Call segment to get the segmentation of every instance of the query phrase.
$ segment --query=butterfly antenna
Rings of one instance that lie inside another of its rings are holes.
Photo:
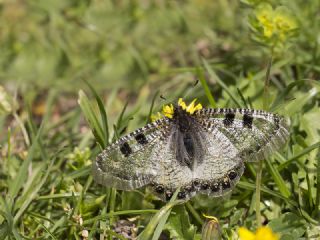
[[[162,100],[167,101],[167,100],[161,93],[160,97]]]
[[[199,83],[199,79],[197,78],[192,84],[192,85],[188,87],[186,93],[183,97],[183,98],[187,98],[191,92],[193,92],[195,88],[198,84]]]

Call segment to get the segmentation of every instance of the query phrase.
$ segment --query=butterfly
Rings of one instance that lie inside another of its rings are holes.
[[[222,196],[231,191],[239,180],[244,171],[244,162],[253,161],[264,159],[284,144],[289,134],[288,127],[284,118],[278,115],[260,110],[248,109],[214,108],[203,108],[201,104],[195,105],[195,99],[188,105],[180,98],[177,105],[170,104],[163,107],[162,114],[158,113],[158,119],[121,138],[108,146],[99,154],[93,164],[93,176],[97,183],[123,190],[130,190],[149,185],[162,200],[166,201],[170,199],[175,191],[180,188],[176,198],[187,200],[199,193],[206,194],[213,197]]]

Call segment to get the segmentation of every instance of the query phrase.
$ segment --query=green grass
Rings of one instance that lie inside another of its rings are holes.
[[[238,1],[158,1],[152,4],[145,1],[1,1],[0,6],[0,77],[2,86],[0,99],[0,239],[82,239],[87,230],[89,239],[111,239],[115,237],[125,239],[115,227],[122,219],[140,239],[157,239],[160,235],[165,239],[201,239],[201,229],[206,220],[202,214],[215,216],[219,219],[224,239],[237,239],[237,230],[241,225],[253,231],[257,228],[256,176],[259,172],[255,163],[247,164],[245,172],[232,194],[220,199],[198,196],[186,203],[173,200],[166,204],[155,197],[147,187],[128,192],[102,187],[93,181],[90,164],[101,150],[118,137],[146,124],[152,112],[157,112],[166,102],[176,102],[179,97],[190,99],[197,98],[206,107],[251,107],[257,109],[265,108],[285,116],[290,122],[290,137],[286,146],[262,163],[260,213],[262,221],[281,235],[281,239],[318,239],[320,230],[320,120],[320,92],[319,2],[315,0],[306,3],[302,0],[280,1],[295,13],[299,28],[289,47],[281,54],[273,56],[268,93],[268,100],[264,98],[265,81],[270,57],[268,49],[252,41],[247,20],[253,9]],[[5,101],[15,107],[11,110],[3,111]],[[279,1],[269,1],[276,7]],[[4,90],[8,95],[2,99]],[[193,86],[198,78],[199,84]]]

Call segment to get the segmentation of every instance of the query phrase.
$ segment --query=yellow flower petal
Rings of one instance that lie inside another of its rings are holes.
[[[182,109],[185,110],[186,110],[187,107],[185,102],[184,102],[182,98],[179,98],[178,103],[179,107],[180,105]]]
[[[202,109],[202,105],[200,103],[195,106],[195,103],[197,99],[195,99],[188,105],[186,105],[186,104],[182,99],[181,97],[178,102],[178,105],[181,106],[182,109],[191,114],[192,114],[197,110],[198,110]]]
[[[150,117],[152,122],[154,122],[160,119],[161,117],[162,119],[162,114],[161,116],[160,112],[157,112],[157,114],[152,114]]]
[[[162,111],[165,116],[169,118],[172,118],[174,113],[174,109],[172,104],[168,105],[163,106],[163,110]]]
[[[256,234],[255,239],[258,240],[278,240],[279,238],[279,236],[277,234],[273,233],[271,229],[269,227],[263,226],[265,227],[260,227],[256,232]]]
[[[241,240],[255,240],[255,234],[250,231],[247,229],[243,227],[240,227],[238,231],[240,239]]]

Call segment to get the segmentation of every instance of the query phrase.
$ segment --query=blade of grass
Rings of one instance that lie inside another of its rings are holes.
[[[112,214],[114,212],[116,204],[116,200],[117,190],[115,188],[111,188],[111,193],[109,207],[109,213]],[[112,217],[114,216],[110,217],[109,222],[109,226],[112,226],[114,221],[114,217]],[[109,239],[112,240],[112,238],[110,235]]]
[[[86,119],[97,141],[102,149],[106,146],[107,143],[105,139],[105,135],[102,127],[97,117],[92,104],[91,105],[90,101],[86,95],[82,90],[79,91],[78,104],[79,104]]]
[[[256,181],[256,200],[255,198],[256,204],[256,217],[257,225],[259,228],[262,224],[261,219],[260,200],[261,202],[261,182],[263,166],[263,162],[259,161],[258,163]],[[268,104],[269,96],[269,90],[270,74],[273,61],[273,49],[271,49],[271,53],[267,68],[264,85],[263,98],[263,109],[265,110],[269,110],[269,102]]]
[[[53,194],[41,196],[40,196],[35,200],[45,200],[54,199],[67,198],[78,197],[80,196],[80,193],[76,193],[78,192],[74,193],[65,193]]]
[[[265,110],[269,110],[269,91],[270,77],[271,69],[273,62],[273,50],[271,50],[271,54],[270,59],[269,59],[266,73],[264,86],[263,99],[263,109]]]
[[[304,80],[300,80],[300,81],[291,82],[280,94],[278,94],[276,98],[273,102],[270,108],[271,111],[274,111],[277,107],[279,105],[286,100],[284,99],[289,96],[289,94],[294,87],[301,85],[305,82]]]
[[[260,203],[261,199],[261,183],[262,173],[263,163],[264,162],[260,161],[257,163],[256,180],[255,196],[256,210],[255,208],[256,214],[256,219],[257,225],[259,228],[262,224],[261,217]]]
[[[9,185],[10,187],[8,193],[12,200],[15,198],[22,187],[24,183],[27,178],[28,170],[28,168],[31,162],[34,157],[37,146],[37,140],[38,140],[40,136],[41,131],[39,128],[39,130],[36,137],[35,136],[35,141],[33,141],[29,149],[28,154],[26,160],[24,160],[18,172],[16,177],[14,179],[12,183],[11,181]],[[12,206],[12,204],[9,205],[11,206],[10,209]]]
[[[82,168],[72,172],[73,173],[68,174],[67,177],[74,178],[72,179],[79,178],[84,176],[88,176],[91,172],[91,166],[86,166]]]
[[[27,195],[28,194],[25,198],[25,200],[22,204],[18,211],[14,217],[14,222],[15,224],[27,208],[31,202],[32,201],[35,199],[36,195],[41,188],[44,184],[45,183],[48,176],[51,171],[52,165],[53,167],[54,160],[52,160],[50,165],[49,165],[43,178],[36,184],[32,184],[31,183],[30,188],[32,188],[32,191],[27,191]]]
[[[185,204],[187,208],[195,219],[200,225],[203,225],[204,222],[203,221],[198,213],[190,203],[189,201],[187,202],[185,203],[187,204]]]
[[[44,224],[42,224],[43,223],[39,221],[35,218],[32,219],[39,224],[40,225],[42,225],[41,226],[44,230],[44,231],[48,233],[52,239],[57,239],[50,231]]]
[[[121,127],[121,125],[123,121],[123,117],[129,102],[127,101],[124,106],[119,116],[117,121],[116,126],[117,131],[119,131],[119,130]]]
[[[287,198],[280,193],[278,193],[265,187],[261,187],[261,191],[275,197],[279,198],[283,200],[289,204],[293,206],[298,207],[298,204],[294,201],[290,199]],[[252,183],[240,181],[237,185],[238,187],[249,190],[254,191],[255,191],[256,187],[256,185]]]
[[[159,93],[159,90],[157,90],[153,97],[150,108],[147,118],[146,123],[147,124],[151,121],[151,117],[153,110],[155,101]]]
[[[205,59],[202,59],[203,65],[204,63],[205,68],[208,72],[210,76],[216,80],[217,82],[222,88],[230,97],[233,102],[235,103],[237,107],[241,107],[241,103],[237,100],[236,96],[232,93],[231,92],[227,86],[217,75],[214,71],[209,65]]]
[[[178,188],[168,203],[163,207],[153,216],[148,224],[144,230],[138,237],[137,239],[140,240],[159,239],[159,237],[168,218],[173,207],[178,204],[180,204],[184,201],[175,201],[176,198],[179,190],[179,188]]]
[[[85,81],[85,82],[90,89],[93,95],[94,95],[99,108],[101,118],[101,122],[104,136],[104,141],[105,145],[102,147],[105,148],[108,143],[109,139],[109,135],[108,120],[104,105],[102,100],[97,93],[93,87],[89,82]]]
[[[269,170],[273,178],[273,179],[278,187],[280,192],[287,198],[289,198],[291,196],[291,192],[290,191],[285,184],[285,182],[281,176],[277,168],[274,167],[271,162],[270,159],[266,159],[266,163]]]
[[[83,224],[86,225],[98,220],[105,220],[110,218],[111,217],[125,215],[136,215],[149,214],[153,214],[158,213],[159,210],[153,209],[143,209],[141,210],[125,210],[117,211],[110,213],[103,214],[93,218],[86,220],[84,220]]]
[[[312,187],[310,177],[308,173],[306,173],[307,186],[307,190],[308,202],[311,209],[314,209],[313,202],[312,191]]]
[[[197,75],[200,82],[204,90],[207,97],[212,108],[217,108],[217,105],[212,95],[208,85],[205,78],[202,70],[198,68],[197,71]]]
[[[278,171],[280,171],[287,167],[288,165],[297,160],[304,155],[307,154],[313,150],[319,148],[320,146],[320,141],[306,148],[299,153],[292,157],[286,161],[282,163],[278,166]]]
[[[317,183],[316,188],[316,194],[315,209],[317,209],[316,212],[319,217],[320,209],[320,155],[318,152],[317,159],[317,180],[316,185]]]
[[[243,103],[243,106],[246,108],[250,108],[250,107],[242,93],[238,87],[237,90],[237,91]]]

